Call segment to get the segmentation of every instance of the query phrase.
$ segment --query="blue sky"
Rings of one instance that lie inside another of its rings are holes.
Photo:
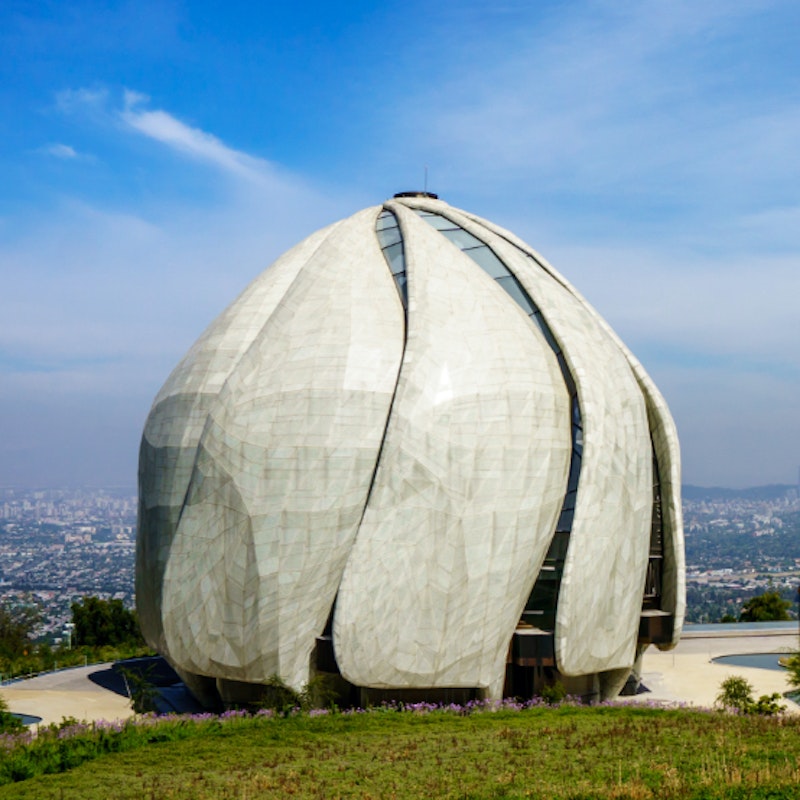
[[[430,188],[447,201],[508,227],[543,253],[607,318],[656,380],[672,408],[681,435],[686,483],[739,486],[796,481],[800,453],[800,5],[793,0],[650,0],[646,2],[453,2],[259,4],[234,2],[5,2],[0,5],[0,485],[134,485],[139,435],[151,400],[172,367],[212,318],[282,251],[321,226],[403,190],[421,188],[426,164]]]

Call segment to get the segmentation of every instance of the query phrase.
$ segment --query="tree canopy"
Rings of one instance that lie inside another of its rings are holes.
[[[0,658],[9,659],[14,659],[22,656],[30,645],[33,631],[39,617],[38,609],[30,606],[19,606],[17,607],[0,607]]]
[[[744,603],[739,619],[743,622],[782,621],[791,620],[787,610],[791,607],[791,602],[783,599],[777,591],[768,591],[751,598]]]
[[[83,598],[81,602],[73,603],[71,607],[75,632],[74,644],[85,646],[99,646],[143,643],[135,613],[125,608],[120,599],[105,600],[91,596]]]

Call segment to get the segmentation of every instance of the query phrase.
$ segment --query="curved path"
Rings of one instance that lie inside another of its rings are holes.
[[[712,706],[723,680],[733,674],[745,677],[753,686],[755,696],[790,690],[787,672],[712,663],[716,656],[749,653],[791,652],[797,650],[798,636],[795,630],[778,629],[746,632],[733,629],[720,632],[685,632],[678,646],[672,651],[662,652],[650,647],[644,655],[642,681],[649,691],[632,698],[625,698],[626,702],[686,703],[704,707]],[[134,715],[128,698],[119,692],[118,678],[112,673],[111,664],[97,664],[92,666],[72,668],[1,686],[0,693],[7,701],[10,711],[42,718],[42,724],[59,723],[64,716],[88,721],[124,719]],[[168,699],[174,710],[193,711],[191,698],[181,696]],[[789,712],[800,713],[800,706],[785,699]]]
[[[124,719],[134,715],[128,698],[104,686],[111,684],[111,663],[67,669],[4,685],[0,689],[0,694],[7,701],[10,712],[42,717],[42,724],[59,723],[65,716],[87,721]]]
[[[743,676],[754,686],[754,697],[775,692],[784,693],[790,689],[787,671],[742,667],[716,663],[711,660],[717,656],[750,653],[794,653],[798,646],[798,630],[776,629],[757,631],[736,631],[733,625],[730,631],[698,632],[685,632],[675,650],[662,652],[653,647],[648,648],[643,659],[642,681],[650,691],[629,699],[639,702],[656,701],[675,702],[707,707],[713,706],[722,682],[731,675]],[[800,706],[784,699],[788,711],[799,714]]]

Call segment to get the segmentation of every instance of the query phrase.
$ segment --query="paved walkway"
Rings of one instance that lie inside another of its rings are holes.
[[[651,646],[646,652],[643,665],[643,683],[651,690],[628,700],[632,702],[656,701],[670,703],[685,703],[706,707],[712,707],[722,681],[730,675],[741,675],[753,685],[756,697],[762,694],[782,693],[790,689],[785,671],[738,667],[711,662],[715,656],[749,653],[793,652],[798,646],[798,632],[785,630],[760,633],[692,633],[685,636],[674,650],[664,653]],[[119,680],[112,672],[109,663],[60,671],[0,687],[0,693],[6,699],[10,711],[41,717],[43,724],[56,723],[66,716],[88,721],[123,719],[133,715],[128,698],[120,693]],[[177,710],[192,710],[191,698],[184,697],[169,702]],[[800,706],[785,700],[789,711],[800,714]]]
[[[98,664],[69,669],[1,686],[0,693],[7,702],[11,712],[42,717],[42,724],[59,723],[65,716],[87,721],[124,719],[133,715],[128,698],[102,685],[110,682],[111,664]],[[89,677],[94,676],[95,682]]]
[[[712,659],[716,656],[753,653],[791,653],[798,647],[798,634],[795,629],[760,633],[692,633],[684,636],[674,651],[662,652],[651,646],[644,655],[642,681],[651,691],[637,696],[636,700],[643,702],[650,700],[687,703],[707,707],[713,706],[722,682],[731,675],[743,676],[752,684],[756,698],[762,694],[783,693],[789,690],[788,675],[785,671],[741,667],[724,664],[713,663]],[[800,712],[800,706],[785,699],[786,709],[795,713]]]

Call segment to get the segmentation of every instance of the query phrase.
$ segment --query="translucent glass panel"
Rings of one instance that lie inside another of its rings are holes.
[[[418,215],[440,232],[467,255],[503,288],[539,329],[555,354],[570,396],[572,415],[572,451],[567,489],[556,529],[558,534],[553,540],[543,568],[526,608],[526,613],[542,614],[542,624],[553,625],[555,607],[569,533],[571,529],[575,510],[583,449],[583,434],[581,413],[576,387],[562,352],[540,311],[523,287],[488,245],[447,218],[431,212],[417,210]],[[525,254],[539,269],[539,265]]]
[[[661,486],[658,463],[654,453],[653,460],[653,503],[651,523],[651,531],[648,569],[643,600],[643,609],[660,609],[662,597],[664,546],[664,539]]]
[[[407,309],[407,281],[403,241],[396,216],[391,211],[383,211],[379,216],[376,222],[376,233],[383,253],[397,286],[404,309]]]

